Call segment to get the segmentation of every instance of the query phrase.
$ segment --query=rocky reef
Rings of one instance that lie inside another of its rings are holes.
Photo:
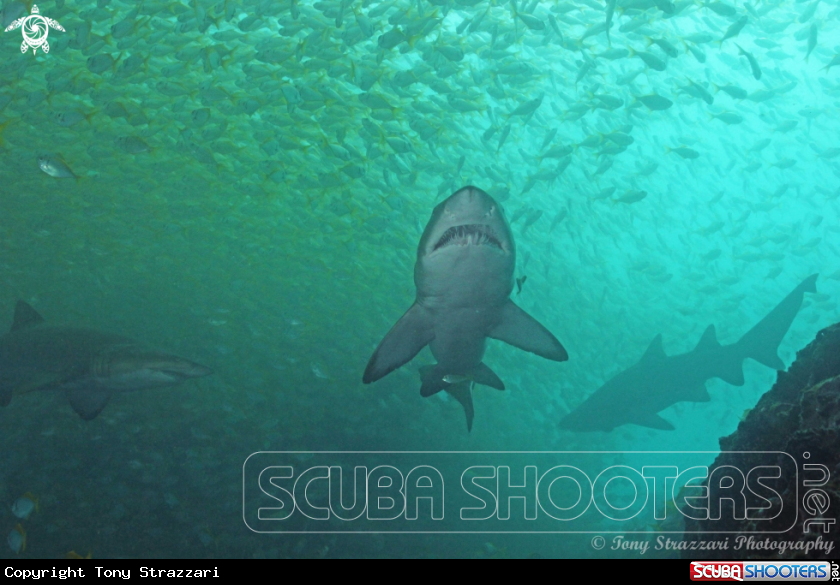
[[[795,361],[788,371],[780,372],[772,389],[761,397],[756,407],[749,412],[733,434],[720,439],[721,453],[709,470],[728,464],[746,472],[758,465],[772,464],[773,455],[750,453],[732,453],[740,451],[775,451],[790,454],[776,456],[776,464],[789,471],[769,484],[780,496],[782,505],[771,497],[772,510],[782,512],[772,519],[765,510],[754,510],[743,520],[734,519],[730,508],[717,520],[686,520],[684,541],[719,541],[729,537],[730,545],[727,550],[684,550],[683,557],[689,559],[737,559],[750,560],[821,559],[837,557],[837,547],[827,555],[826,544],[833,544],[840,528],[838,524],[829,525],[827,534],[820,519],[837,519],[840,508],[840,357],[840,322],[819,332],[813,342],[799,352]],[[735,548],[738,541],[743,542],[752,535],[754,545],[759,542],[765,545]],[[760,498],[748,499],[748,506],[762,507]],[[713,485],[709,492],[712,498],[716,497],[717,488]],[[713,531],[717,534],[690,534],[697,531]],[[818,465],[826,466],[831,478],[825,478],[825,470]],[[803,544],[790,547],[791,542]]]

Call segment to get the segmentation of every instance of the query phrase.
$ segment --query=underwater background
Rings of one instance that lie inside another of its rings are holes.
[[[215,374],[176,387],[118,395],[94,421],[82,421],[59,394],[44,392],[17,396],[0,414],[0,529],[26,528],[27,546],[19,555],[3,545],[0,556],[62,558],[71,550],[96,557],[600,557],[638,554],[593,550],[588,535],[269,535],[251,533],[242,521],[242,465],[254,451],[598,451],[703,450],[712,463],[721,436],[730,434],[776,378],[774,371],[748,360],[742,388],[711,380],[710,403],[680,403],[660,413],[677,428],[675,432],[625,426],[606,434],[562,431],[557,422],[612,376],[635,363],[659,332],[669,355],[689,351],[712,322],[722,343],[733,343],[809,274],[821,275],[779,350],[785,364],[823,328],[840,320],[836,297],[840,287],[840,67],[840,4],[826,0],[703,3],[691,0],[546,1],[432,0],[79,2],[46,0],[37,7],[66,30],[49,30],[49,51],[21,52],[21,29],[0,33],[0,322],[9,327],[17,299],[26,300],[50,323],[82,325],[138,339],[211,367]],[[417,366],[433,361],[428,351],[375,385],[362,385],[362,371],[378,342],[414,299],[413,268],[419,236],[435,205],[467,183],[485,190],[504,206],[518,246],[516,277],[528,277],[513,299],[561,340],[571,359],[559,364],[490,340],[485,358],[508,390],[475,389],[475,425],[468,434],[460,406],[444,394],[421,399]],[[23,523],[11,512],[12,503],[27,491],[38,498],[38,510]],[[2,28],[31,13],[31,3],[5,0]]]

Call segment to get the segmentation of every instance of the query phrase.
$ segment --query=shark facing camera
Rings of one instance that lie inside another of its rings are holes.
[[[513,290],[516,254],[513,234],[501,206],[487,193],[473,186],[465,186],[435,207],[420,240],[414,272],[416,291],[415,302],[384,337],[370,359],[363,375],[363,383],[375,382],[408,362],[428,345],[437,365],[421,367],[421,395],[426,398],[444,390],[461,404],[466,416],[467,428],[471,431],[474,415],[472,388],[478,384],[504,391],[504,383],[483,361],[487,339],[495,339],[553,361],[566,361],[569,357],[564,347],[550,331],[509,299]]]

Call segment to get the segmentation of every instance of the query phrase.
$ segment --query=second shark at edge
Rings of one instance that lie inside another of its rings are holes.
[[[706,329],[695,349],[687,353],[671,356],[665,355],[660,334],[656,336],[639,362],[609,380],[579,406],[560,421],[561,428],[574,431],[610,431],[621,425],[634,424],[660,430],[674,430],[674,426],[657,413],[679,402],[706,402],[711,399],[704,382],[712,378],[719,378],[732,385],[741,386],[745,383],[742,367],[745,358],[751,358],[768,367],[783,371],[785,366],[776,352],[799,310],[805,293],[815,293],[818,274],[814,274],[805,279],[766,316],[735,343],[723,346],[717,341],[715,328],[712,324]]]

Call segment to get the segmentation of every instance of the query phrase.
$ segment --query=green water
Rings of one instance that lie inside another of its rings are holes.
[[[0,414],[0,528],[15,528],[11,504],[26,491],[39,497],[39,510],[22,523],[29,538],[21,557],[61,558],[70,550],[96,557],[623,556],[620,552],[593,551],[589,535],[264,535],[251,533],[242,520],[242,464],[254,451],[541,451],[718,450],[718,437],[729,434],[774,380],[775,371],[747,361],[743,388],[710,381],[710,403],[681,403],[660,413],[678,429],[669,433],[630,425],[605,434],[561,432],[556,422],[611,377],[636,362],[658,332],[669,354],[690,351],[710,322],[723,343],[734,342],[809,274],[820,272],[819,294],[809,296],[779,351],[786,366],[819,329],[838,320],[840,131],[837,2],[733,4],[729,17],[696,3],[618,3],[608,38],[600,30],[607,8],[599,1],[561,2],[208,2],[46,2],[37,7],[66,30],[49,29],[49,52],[20,52],[21,29],[0,33],[0,307],[9,325],[17,299],[28,301],[50,323],[83,325],[135,338],[213,368],[215,375],[172,387],[116,396],[93,422],[81,421],[60,393],[38,392],[16,397]],[[378,342],[414,300],[413,270],[418,240],[434,205],[467,183],[487,191],[507,209],[517,246],[516,277],[528,276],[514,300],[561,340],[571,359],[555,363],[491,340],[484,359],[507,385],[506,392],[476,388],[474,429],[467,434],[461,407],[444,394],[421,399],[417,366],[433,362],[427,351],[377,384],[362,385],[362,372]],[[32,7],[5,0],[3,28],[28,15]],[[38,167],[39,156],[63,171],[56,178]],[[743,16],[748,22],[736,37],[719,42]],[[736,42],[762,69],[758,77]],[[620,455],[604,455],[604,464],[628,461]]]

